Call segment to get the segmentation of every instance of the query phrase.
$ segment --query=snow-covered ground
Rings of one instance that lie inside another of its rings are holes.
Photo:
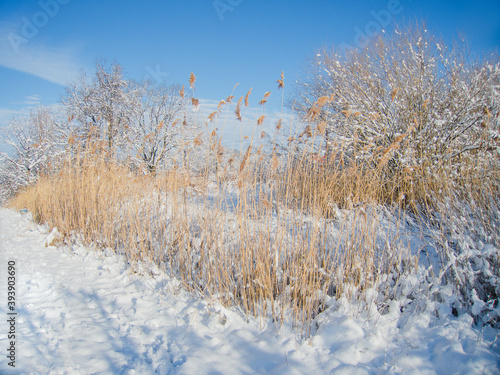
[[[442,307],[436,302],[431,310],[423,298],[421,307],[403,310],[400,301],[394,301],[384,315],[346,300],[331,301],[329,308],[317,317],[311,339],[300,339],[300,332],[285,325],[278,331],[273,323],[252,318],[248,319],[238,311],[227,309],[212,301],[194,297],[184,292],[177,281],[159,271],[149,272],[150,267],[127,268],[124,258],[111,252],[95,251],[82,246],[60,247],[47,246],[47,228],[33,224],[28,215],[1,208],[0,216],[0,319],[0,374],[9,374],[323,374],[327,373],[344,374],[496,374],[500,373],[500,345],[496,330],[489,328],[474,328],[472,318],[466,314],[455,318],[444,300]],[[15,369],[9,366],[8,350],[10,346],[7,295],[8,261],[15,261],[16,288]]]

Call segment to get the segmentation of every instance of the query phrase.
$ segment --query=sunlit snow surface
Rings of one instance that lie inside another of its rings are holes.
[[[238,311],[224,308],[217,303],[188,295],[180,286],[179,282],[149,265],[134,267],[127,266],[123,257],[112,253],[92,250],[79,245],[57,248],[45,245],[49,234],[46,228],[32,223],[29,215],[0,209],[0,321],[0,374],[323,374],[327,373],[344,374],[499,374],[500,344],[497,331],[487,327],[476,329],[469,315],[454,317],[445,301],[440,305],[417,296],[412,309],[401,309],[403,302],[394,300],[383,315],[360,302],[352,303],[344,299],[330,302],[330,307],[316,318],[311,339],[301,339],[300,332],[286,325],[277,332],[276,326],[270,321],[246,317]],[[7,350],[7,263],[10,259],[16,262],[17,292],[16,369],[8,367]]]

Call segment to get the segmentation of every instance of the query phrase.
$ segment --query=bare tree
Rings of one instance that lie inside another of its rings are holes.
[[[134,96],[129,90],[129,82],[123,78],[123,69],[119,64],[114,64],[107,68],[104,63],[97,63],[95,75],[91,82],[83,72],[79,80],[66,87],[66,95],[62,98],[62,102],[66,106],[68,115],[74,118],[82,125],[81,136],[88,138],[96,138],[105,142],[109,152],[115,152],[117,146],[121,146],[125,136],[127,126],[129,125]]]
[[[130,124],[127,135],[132,152],[140,158],[140,162],[145,164],[149,173],[155,173],[158,168],[174,150],[179,151],[181,147],[187,143],[197,127],[192,117],[187,100],[180,95],[181,88],[177,85],[157,85],[149,81],[134,83],[131,89],[135,97],[134,102],[135,104],[130,119]]]
[[[0,158],[2,162],[0,173],[4,182],[8,183],[12,192],[16,191],[20,187],[33,184],[41,173],[47,173],[52,169],[56,167],[60,158],[65,152],[68,139],[67,129],[58,112],[41,107],[32,111],[29,117],[13,119],[4,133],[0,138],[14,151],[10,153],[1,153]]]

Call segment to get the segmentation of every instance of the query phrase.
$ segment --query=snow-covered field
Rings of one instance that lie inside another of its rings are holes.
[[[128,267],[124,258],[111,252],[96,251],[78,245],[57,248],[46,244],[51,238],[45,227],[35,225],[28,215],[1,208],[0,213],[0,321],[0,374],[9,374],[323,374],[327,373],[344,374],[496,374],[500,373],[500,344],[497,331],[487,327],[475,329],[470,315],[454,317],[445,301],[441,307],[437,301],[430,309],[425,299],[413,309],[401,309],[401,301],[394,301],[385,315],[346,300],[330,301],[330,307],[316,318],[312,338],[302,339],[299,332],[286,325],[278,331],[273,322],[247,317],[237,311],[231,311],[214,302],[187,294],[176,280],[159,271],[150,272],[151,267]],[[16,282],[15,368],[9,367],[9,334],[7,290],[9,261],[14,261]]]

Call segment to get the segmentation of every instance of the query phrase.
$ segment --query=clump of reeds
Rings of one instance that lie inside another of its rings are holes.
[[[11,203],[14,207],[29,208],[36,221],[56,228],[69,240],[78,235],[86,242],[125,253],[131,262],[150,260],[178,277],[188,289],[211,296],[250,315],[270,317],[279,324],[288,319],[308,333],[315,316],[326,308],[327,296],[360,298],[365,290],[376,286],[381,275],[410,273],[417,265],[417,256],[409,253],[408,244],[399,231],[398,215],[392,217],[394,230],[382,223],[388,219],[384,206],[396,212],[409,207],[415,214],[424,204],[435,209],[452,192],[458,192],[455,180],[451,182],[444,161],[437,180],[429,176],[425,166],[397,169],[390,158],[394,150],[404,146],[405,135],[398,138],[389,146],[369,153],[363,147],[346,150],[339,144],[323,156],[317,155],[315,138],[323,135],[322,125],[310,126],[315,114],[330,98],[325,97],[312,107],[305,130],[288,137],[289,146],[278,147],[275,136],[268,148],[252,143],[243,147],[239,158],[227,157],[219,135],[215,129],[205,142],[194,140],[193,147],[204,148],[205,166],[194,171],[188,166],[197,163],[187,154],[182,166],[159,171],[153,176],[131,171],[121,162],[92,146],[83,150],[60,167],[58,173],[40,177],[37,183],[21,192]],[[459,180],[464,188],[459,195],[468,194],[483,205],[488,204],[487,195],[477,186],[485,176],[468,168]],[[243,97],[236,104],[235,117],[241,121]],[[498,187],[489,183],[489,196],[498,196]],[[266,93],[260,102],[263,106],[271,93]],[[260,126],[264,118],[259,114],[256,123]],[[220,115],[212,115],[211,121],[217,122]],[[243,101],[248,106],[249,91]],[[192,74],[190,81],[191,87],[196,79]],[[283,88],[283,75],[278,83]],[[492,218],[489,225],[497,225]]]

